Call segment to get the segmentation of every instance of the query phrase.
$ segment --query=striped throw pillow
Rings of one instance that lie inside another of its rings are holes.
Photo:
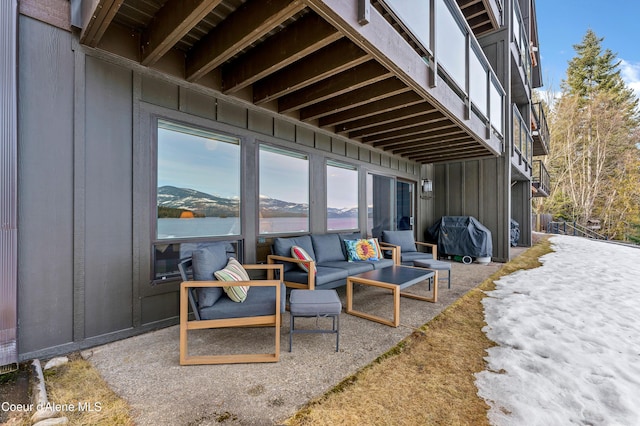
[[[220,281],[227,282],[250,281],[248,274],[242,266],[235,258],[231,257],[224,269],[214,272],[215,277]],[[223,288],[225,292],[232,301],[241,303],[245,301],[249,290],[249,286],[225,286]]]
[[[302,247],[296,246],[291,246],[291,255],[295,258],[301,260],[314,260]],[[298,263],[298,266],[303,270],[308,273],[309,271],[308,264],[302,263]],[[314,264],[313,274],[315,274],[318,272]]]

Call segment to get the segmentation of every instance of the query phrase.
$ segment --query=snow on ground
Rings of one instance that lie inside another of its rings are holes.
[[[497,288],[484,299],[486,325],[484,332],[499,346],[489,349],[487,370],[476,374],[478,393],[490,406],[489,419],[493,425],[640,425],[640,249],[576,237],[557,236],[550,239],[555,252],[541,257],[542,267],[516,272],[497,281]]]

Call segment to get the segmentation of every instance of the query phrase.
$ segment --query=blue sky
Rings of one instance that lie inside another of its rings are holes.
[[[640,14],[640,0],[536,0],[541,59],[543,74],[544,90],[560,91],[560,81],[565,78],[568,61],[576,55],[572,46],[581,42],[588,28],[592,29],[599,38],[604,37],[603,48],[608,48],[616,54],[618,59],[623,61],[621,65],[622,76],[626,83],[640,95],[640,49],[638,45],[638,30]]]

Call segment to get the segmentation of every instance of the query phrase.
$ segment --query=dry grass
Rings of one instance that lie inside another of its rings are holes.
[[[487,404],[478,397],[474,381],[474,373],[484,370],[486,350],[494,344],[481,332],[485,323],[481,300],[485,297],[484,292],[495,288],[494,281],[517,270],[534,268],[540,266],[538,258],[551,251],[549,241],[544,239],[519,257],[508,263],[477,287],[464,296],[438,316],[370,365],[345,380],[321,398],[311,402],[285,423],[289,425],[353,425],[357,424],[384,425],[487,425]]]
[[[134,423],[130,415],[130,408],[126,402],[120,398],[111,390],[95,368],[87,361],[78,357],[73,359],[66,365],[45,372],[45,381],[47,389],[48,398],[50,402],[63,405],[62,415],[69,419],[69,424],[78,425],[133,425]]]

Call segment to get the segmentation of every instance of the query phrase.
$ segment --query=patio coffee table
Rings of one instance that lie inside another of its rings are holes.
[[[437,302],[437,285],[433,286],[432,298],[403,292],[401,290],[429,279],[437,283],[437,271],[431,271],[426,269],[407,266],[394,266],[390,267],[366,272],[348,277],[347,279],[346,306],[345,312],[357,316],[391,326],[396,327],[400,324],[400,296],[411,298],[434,303]],[[358,284],[371,286],[388,289],[392,290],[394,301],[394,307],[393,320],[389,320],[381,317],[353,309],[353,284]]]

